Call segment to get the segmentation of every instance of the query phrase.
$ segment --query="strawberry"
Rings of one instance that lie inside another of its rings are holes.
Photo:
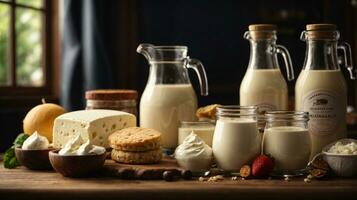
[[[273,159],[266,155],[258,155],[253,162],[252,167],[252,175],[257,178],[265,177],[269,175],[273,170],[274,168],[274,164]]]

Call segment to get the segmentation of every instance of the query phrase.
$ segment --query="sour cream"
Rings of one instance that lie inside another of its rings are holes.
[[[175,157],[179,165],[184,168],[192,171],[193,172],[202,172],[210,169],[213,156],[212,150],[210,146],[208,145],[199,137],[192,131],[184,140],[182,144],[177,147],[175,151]]]
[[[49,147],[49,142],[47,138],[43,136],[41,136],[37,131],[35,132],[25,140],[22,146],[22,149],[25,150],[41,150],[48,149]]]
[[[100,146],[92,145],[89,140],[88,140],[84,142],[83,141],[82,137],[79,135],[78,136],[71,140],[66,143],[64,148],[63,148],[59,151],[59,155],[98,155],[102,154],[106,152],[106,150],[105,148]]]

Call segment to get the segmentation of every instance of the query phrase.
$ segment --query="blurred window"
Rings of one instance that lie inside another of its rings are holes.
[[[49,11],[49,4],[52,0],[0,0],[0,94],[4,95],[19,94],[17,95],[36,94],[44,94],[48,92],[51,84],[49,54],[49,44],[48,40],[50,28]]]

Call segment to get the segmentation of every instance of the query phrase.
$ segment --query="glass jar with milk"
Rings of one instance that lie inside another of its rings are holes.
[[[301,175],[305,169],[309,161],[311,149],[311,145],[310,136],[308,130],[308,122],[309,118],[307,112],[289,111],[269,111],[265,114],[266,124],[262,141],[262,149],[264,154],[269,154],[274,158],[275,164],[275,173],[278,175]]]
[[[175,149],[178,143],[178,127],[180,121],[196,121],[195,113],[197,108],[197,97],[190,82],[187,68],[193,68],[198,76],[201,87],[201,94],[205,96],[208,95],[208,87],[206,74],[203,66],[199,60],[190,58],[186,55],[188,50],[186,46],[156,46],[149,44],[140,44],[137,49],[138,53],[143,54],[150,64],[150,70],[147,84],[140,101],[140,126],[157,130],[162,133],[161,137],[162,147],[170,152]]]
[[[287,49],[284,46],[276,44],[277,37],[276,34],[277,27],[275,25],[267,24],[255,24],[249,26],[249,31],[245,32],[244,38],[250,41],[250,58],[248,68],[240,86],[240,105],[245,106],[254,105],[258,107],[258,112],[263,115],[265,111],[274,110],[288,110],[288,89],[287,84],[280,70],[277,58],[277,54],[281,54],[284,58],[288,81],[294,79],[294,74],[289,53]]]
[[[249,164],[256,156],[260,154],[261,140],[261,135],[258,131],[257,120],[257,107],[253,106],[219,106],[217,109],[217,120],[213,138],[212,148],[215,160],[218,165],[218,167],[228,172],[239,172],[240,168],[245,164]]]
[[[339,34],[334,24],[311,24],[306,26],[306,30],[301,33],[301,40],[306,42],[306,54],[303,68],[299,76],[295,86],[295,109],[302,111],[309,112],[310,121],[309,122],[309,131],[311,136],[312,148],[312,152],[311,157],[320,152],[324,146],[340,138],[346,137],[346,117],[347,89],[345,80],[339,66],[339,61],[345,65],[350,73],[351,80],[354,78],[350,46],[346,43],[342,43],[338,44]],[[344,55],[343,59],[339,60],[337,54],[337,50],[341,50]]]

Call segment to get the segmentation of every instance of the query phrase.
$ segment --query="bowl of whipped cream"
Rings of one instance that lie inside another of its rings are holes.
[[[342,139],[328,145],[323,148],[322,152],[324,160],[328,163],[330,167],[336,175],[343,177],[352,177],[357,176],[357,140],[353,139]]]
[[[20,163],[22,165],[32,170],[50,170],[53,168],[52,167],[49,160],[49,152],[56,149],[51,147],[51,146],[47,138],[43,136],[39,133],[36,131],[30,136],[26,139],[22,145],[22,147],[16,147],[15,150],[15,154],[17,159]]]
[[[90,140],[84,140],[79,134],[78,136],[68,141],[62,149],[49,152],[49,158],[53,168],[62,175],[66,177],[83,177],[93,175],[95,171],[99,170],[104,164],[106,157],[106,150],[104,147],[93,145]]]

